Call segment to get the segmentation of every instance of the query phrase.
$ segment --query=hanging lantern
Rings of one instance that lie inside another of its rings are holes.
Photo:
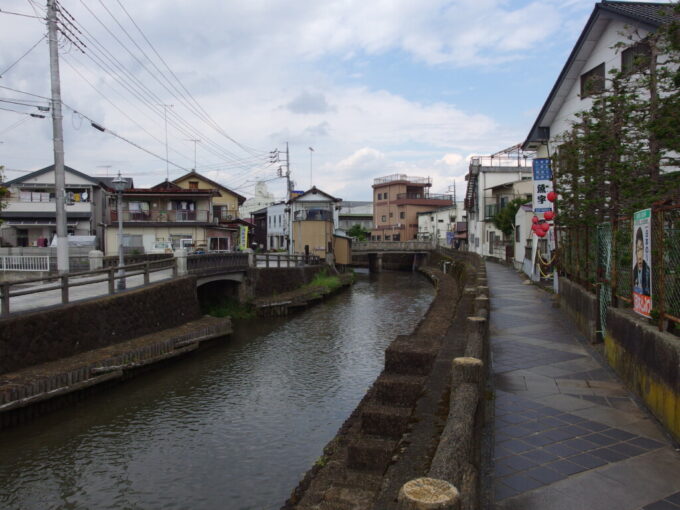
[[[533,224],[537,224],[539,221],[539,220],[537,216],[533,216],[532,218],[532,222]]]
[[[535,232],[536,235],[541,238],[545,236],[546,234],[546,232],[541,229],[537,229]]]
[[[557,194],[553,191],[549,191],[551,192],[547,193],[547,198],[550,202],[554,202],[556,200],[557,196]]]
[[[548,232],[548,231],[550,228],[550,224],[546,222],[541,224],[541,230],[544,232]]]
[[[548,220],[552,220],[553,219],[555,215],[553,211],[546,211],[544,214],[544,219]]]

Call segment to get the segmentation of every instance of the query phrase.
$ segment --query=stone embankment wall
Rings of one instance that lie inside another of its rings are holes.
[[[0,320],[0,374],[55,360],[118,343],[158,331],[175,327],[201,317],[196,291],[196,283],[194,277],[184,277],[85,302],[74,303],[33,312],[14,314]]]
[[[609,363],[628,386],[641,397],[652,412],[672,434],[680,442],[680,338],[665,332],[660,332],[658,328],[649,324],[630,310],[610,308],[607,314],[607,323],[605,339],[605,355]]]
[[[283,508],[301,510],[326,508],[381,509],[386,510],[397,508],[397,498],[403,486],[415,478],[428,476],[439,478],[438,483],[457,486],[467,508],[475,508],[479,497],[479,475],[482,429],[484,422],[484,401],[488,353],[488,291],[481,260],[471,257],[454,263],[451,258],[433,254],[431,261],[441,268],[444,261],[448,261],[448,274],[431,266],[422,270],[437,288],[437,293],[426,315],[412,334],[397,337],[385,352],[385,368],[335,437],[326,447],[323,455],[295,489]]]

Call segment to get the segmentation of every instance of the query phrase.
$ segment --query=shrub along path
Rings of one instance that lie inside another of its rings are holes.
[[[488,262],[487,271],[492,306],[490,339],[493,356],[492,367],[495,391],[495,419],[492,484],[495,503],[490,506],[497,510],[570,509],[609,510],[680,510],[680,454],[660,426],[636,400],[578,333],[574,324],[557,308],[553,308],[550,294],[532,285],[523,285],[523,278],[510,268]]]

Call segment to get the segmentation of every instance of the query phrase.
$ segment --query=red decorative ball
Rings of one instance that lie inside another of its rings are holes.
[[[538,229],[534,231],[537,236],[542,238],[543,237],[546,235],[546,232],[541,229]]]
[[[553,219],[555,215],[553,211],[546,211],[544,214],[544,219],[548,220],[552,220]]]
[[[533,224],[537,224],[539,221],[539,220],[537,216],[533,216],[532,218],[532,222]]]
[[[553,202],[556,200],[557,196],[557,195],[554,191],[550,191],[547,195],[547,199],[551,202]]]
[[[541,224],[541,229],[545,232],[547,232],[550,228],[550,224],[546,222],[546,223]]]

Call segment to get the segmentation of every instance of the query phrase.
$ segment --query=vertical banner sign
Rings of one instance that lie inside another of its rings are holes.
[[[532,164],[533,168],[533,181],[534,185],[533,202],[533,209],[535,213],[543,213],[547,211],[553,211],[553,203],[547,199],[547,195],[553,188],[553,177],[549,158],[538,158],[533,160]]]
[[[633,266],[632,271],[633,305],[635,312],[646,317],[650,317],[650,312],[652,308],[652,284],[651,261],[651,209],[645,209],[634,213],[633,234]]]
[[[248,248],[247,241],[248,227],[246,226],[240,226],[239,229],[239,248],[240,250],[244,250]]]

